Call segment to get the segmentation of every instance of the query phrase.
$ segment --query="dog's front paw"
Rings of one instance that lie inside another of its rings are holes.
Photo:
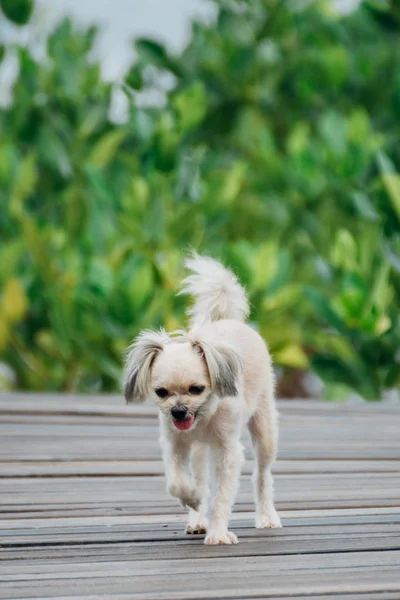
[[[227,531],[215,532],[210,532],[206,537],[204,541],[204,545],[220,545],[225,544],[229,545],[234,544],[239,544],[238,539],[236,535],[232,532],[225,530]]]
[[[195,534],[205,534],[207,531],[207,525],[206,521],[201,523],[194,524],[192,523],[188,523],[185,529],[186,534],[190,535]]]
[[[170,495],[176,497],[180,502],[184,508],[187,507],[197,511],[200,505],[200,498],[196,490],[192,488],[188,488],[176,485],[177,484],[172,484],[168,487],[168,491]]]
[[[274,509],[264,516],[260,516],[256,518],[256,528],[281,528],[282,526],[279,516],[275,509]]]
[[[193,509],[194,511],[198,511],[198,510],[200,506],[200,498],[195,489],[188,489],[184,491],[184,493],[180,496],[180,500],[181,502],[183,507],[185,507]]]

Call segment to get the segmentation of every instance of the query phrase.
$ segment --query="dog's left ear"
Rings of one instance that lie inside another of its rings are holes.
[[[151,367],[158,353],[162,351],[165,344],[170,341],[168,335],[164,332],[143,331],[136,339],[129,348],[126,357],[124,375],[124,394],[127,403],[134,403],[143,402],[148,394],[151,371]]]
[[[242,359],[233,347],[225,343],[214,344],[203,341],[193,341],[193,346],[201,355],[206,364],[210,379],[211,387],[220,397],[229,396],[238,396],[238,391],[237,382],[239,374],[242,368]]]

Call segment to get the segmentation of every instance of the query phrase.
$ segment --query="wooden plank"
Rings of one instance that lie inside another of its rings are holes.
[[[81,561],[91,562],[100,560],[125,561],[128,554],[131,560],[162,560],[167,554],[170,560],[182,560],[187,558],[189,552],[192,560],[205,559],[218,559],[221,555],[220,549],[207,547],[201,542],[204,536],[188,537],[181,530],[163,530],[133,535],[128,532],[116,532],[88,535],[85,540],[83,535],[73,537],[67,534],[56,540],[48,536],[28,542],[20,536],[1,544],[2,573],[6,575],[8,566],[4,561],[11,565],[18,559],[19,572],[23,572],[26,566],[40,564],[47,565],[54,562],[66,564]],[[326,530],[322,527],[316,532],[309,533],[302,528],[294,529],[290,535],[267,532],[256,533],[251,529],[233,529],[240,537],[240,543],[228,552],[230,557],[271,556],[299,554],[356,552],[361,548],[365,551],[377,550],[381,551],[398,550],[400,546],[400,536],[398,528],[396,532],[388,530],[356,531],[351,530],[347,533],[341,529]]]
[[[65,461],[78,460],[91,461],[95,455],[98,459],[118,461],[135,458],[141,460],[160,460],[161,455],[157,442],[133,445],[132,441],[115,438],[111,444],[112,437],[107,445],[104,438],[92,439],[72,436],[64,442],[58,441],[56,435],[49,439],[39,438],[34,442],[27,437],[19,442],[13,441],[6,447],[0,448],[0,463],[8,460],[17,461],[35,460],[40,461]],[[355,460],[400,460],[400,448],[391,443],[381,444],[378,440],[374,445],[369,447],[362,443],[350,445],[341,440],[339,446],[328,445],[319,447],[305,442],[301,444],[287,443],[282,438],[282,444],[279,454],[279,459],[288,460]]]
[[[55,462],[50,460],[38,461],[34,460],[16,461],[6,461],[0,462],[0,478],[17,478],[36,477],[40,478],[57,477],[80,477],[84,476],[88,478],[99,476],[113,477],[122,476],[162,476],[165,471],[161,460],[154,459],[144,460],[133,460],[127,459],[118,461],[103,459],[89,461],[81,460],[68,460]],[[400,473],[400,461],[392,459],[384,460],[313,460],[309,459],[299,460],[288,460],[280,459],[274,465],[273,470],[275,474],[346,473],[364,473],[368,474],[389,473]],[[253,458],[248,458],[242,470],[243,474],[251,474],[253,467]]]
[[[233,591],[228,597],[223,590],[215,595],[211,592],[207,590],[197,593],[190,594],[190,598],[201,600],[208,598],[214,598],[224,600],[231,598],[238,600],[263,599],[274,600],[278,600],[289,597],[285,592],[277,594],[273,592],[272,596],[266,588],[263,593],[256,589],[251,596],[242,591],[238,592]],[[387,591],[371,592],[367,591],[359,593],[355,592],[348,593],[340,593],[340,600],[398,600],[398,591]],[[104,600],[104,594],[92,594],[88,595],[51,596],[55,600],[94,600]],[[299,595],[290,595],[290,600],[303,600],[312,598],[320,600],[332,600],[332,598],[339,599],[338,595],[330,593],[326,595],[321,593],[316,597],[314,593],[311,597],[307,591],[303,594]],[[156,597],[162,600],[187,600],[187,596],[183,596],[178,592],[162,592]],[[135,594],[131,592],[124,594],[117,594],[111,593],[107,594],[107,598],[114,600],[126,600],[139,597]],[[144,592],[141,598],[152,598],[152,596]],[[19,598],[19,600],[31,600],[27,597],[23,598]]]
[[[45,531],[49,529],[58,528],[95,527],[99,526],[110,528],[114,526],[125,526],[132,530],[137,527],[147,530],[152,527],[157,528],[175,526],[183,526],[185,522],[185,515],[183,511],[179,514],[159,515],[155,514],[141,515],[129,515],[119,514],[115,516],[97,516],[93,514],[88,517],[59,517],[55,520],[42,517],[34,518],[16,518],[11,521],[4,519],[0,521],[0,532],[6,531]],[[362,508],[358,507],[346,509],[323,509],[289,510],[281,511],[285,526],[293,520],[298,524],[306,524],[310,527],[323,524],[380,523],[398,523],[400,518],[400,507],[380,507]],[[244,511],[240,513],[234,512],[231,516],[232,523],[245,520],[249,523],[253,523],[254,511],[248,512]]]
[[[73,565],[37,565],[22,574],[1,575],[0,598],[16,598],[26,595],[43,598],[64,594],[67,590],[76,595],[129,593],[131,597],[160,597],[161,592],[173,598],[204,597],[238,597],[245,590],[247,596],[262,596],[265,592],[289,596],[293,591],[314,594],[331,592],[337,595],[346,592],[400,591],[399,572],[399,552],[366,552],[360,553],[314,554],[299,556],[286,556],[284,561],[281,556],[253,557],[244,561],[242,557],[228,557],[231,547],[223,547],[224,556],[207,562],[206,569],[203,560],[194,561],[190,559],[174,561],[137,561],[84,563],[80,562]]]
[[[14,424],[6,423],[0,426],[0,436],[6,443],[0,445],[0,461],[26,461],[31,460],[42,461],[89,460],[95,455],[98,459],[119,461],[134,457],[143,459],[160,460],[160,452],[157,441],[158,431],[156,418],[152,426],[142,420],[137,424],[134,417],[131,424],[113,426],[107,421],[105,425],[77,423],[42,424],[36,423],[24,424],[18,423]],[[349,422],[343,415],[340,419],[327,416],[297,419],[282,417],[282,427],[280,453],[280,458],[284,460],[354,460],[396,460],[400,459],[400,440],[397,434],[397,420],[391,417],[382,421],[379,428],[372,426],[362,418]],[[251,453],[247,440],[248,453]],[[368,437],[364,434],[368,430]]]
[[[230,578],[236,574],[240,577],[241,569],[245,563],[248,574],[255,574],[262,569],[264,575],[296,570],[309,571],[325,571],[331,569],[359,569],[363,570],[386,567],[387,571],[400,566],[400,549],[389,552],[379,551],[351,552],[326,553],[322,552],[299,554],[286,554],[284,563],[280,555],[269,555],[267,561],[263,555],[252,555],[249,560],[244,560],[243,555],[237,555],[238,550],[233,546],[226,546],[222,548],[214,548],[213,560],[208,560],[206,573],[204,570],[204,560],[195,558],[199,548],[204,552],[210,549],[193,540],[191,544],[186,546],[186,558],[166,558],[155,561],[151,557],[141,560],[126,555],[123,561],[110,560],[86,562],[78,559],[70,564],[54,561],[44,564],[37,563],[29,565],[9,564],[2,566],[0,582],[4,588],[9,587],[12,582],[23,579],[24,584],[60,579],[67,580],[89,580],[96,577],[106,578],[140,576],[153,578],[166,577],[172,572],[176,578],[183,577],[188,573],[200,577],[211,577],[215,574],[223,574]]]
[[[0,491],[0,512],[6,512],[14,508],[18,510],[26,510],[30,503],[34,502],[36,510],[62,506],[124,506],[129,505],[134,509],[137,504],[143,505],[151,497],[151,502],[146,508],[168,505],[175,507],[176,502],[167,495],[164,477],[127,477],[120,478],[102,477],[80,478],[56,478],[46,479],[46,486],[41,479],[33,478],[4,479]],[[396,507],[399,499],[400,474],[323,474],[317,473],[312,475],[276,475],[275,479],[277,504],[282,506],[295,505],[302,506],[306,503],[315,505],[330,501],[350,505],[357,501],[359,506],[374,504],[381,507],[386,502]],[[251,477],[244,475],[241,480],[236,506],[253,504],[253,495]],[[335,495],[334,501],[331,494]]]
[[[57,521],[42,528],[34,527],[29,527],[29,522],[23,521],[23,527],[15,528],[14,524],[4,524],[1,531],[0,547],[9,547],[15,544],[57,543],[62,540],[67,540],[75,543],[94,542],[101,541],[114,535],[129,535],[129,540],[134,541],[150,540],[160,536],[164,539],[173,539],[178,534],[184,539],[192,539],[183,534],[185,520],[183,517],[180,521],[161,523],[146,522],[141,524],[132,522],[113,523],[105,524],[98,520],[94,523],[82,525],[79,520],[69,521],[67,526],[60,526]],[[245,531],[247,538],[250,534],[254,539],[259,538],[266,539],[272,536],[282,539],[300,535],[317,536],[364,534],[398,535],[400,523],[400,514],[389,516],[373,516],[361,518],[352,517],[337,519],[311,519],[306,516],[292,520],[284,519],[285,527],[278,531],[254,530],[254,522],[252,518],[244,520],[241,514],[239,519],[232,519],[232,528],[241,532]]]
[[[94,395],[56,394],[0,393],[0,414],[17,414],[24,413],[32,415],[43,413],[52,414],[86,414],[119,415],[128,416],[143,415],[157,417],[157,408],[149,402],[138,405],[126,405],[122,395]],[[311,418],[317,415],[326,416],[348,416],[352,415],[358,418],[365,416],[379,416],[379,418],[398,415],[400,406],[387,403],[365,403],[358,405],[311,400],[287,401],[281,399],[278,403],[278,410],[283,415],[303,415]]]
[[[89,535],[91,533],[129,532],[130,534],[159,532],[165,530],[182,532],[185,521],[185,516],[176,514],[161,518],[156,515],[149,515],[145,517],[128,516],[110,517],[104,517],[45,519],[16,519],[11,523],[5,520],[0,521],[0,529],[2,542],[6,542],[7,536],[17,537],[25,535],[27,541],[42,537],[54,535],[58,539],[68,534]],[[397,526],[400,522],[400,510],[391,508],[381,508],[377,509],[358,509],[291,511],[283,511],[284,528],[278,534],[283,535],[290,535],[293,527],[306,527],[312,533],[322,526],[343,527],[347,530],[353,529],[363,531],[367,528],[380,525]],[[232,527],[239,530],[245,528],[253,528],[254,520],[254,513],[234,513],[231,519]],[[256,530],[254,535],[271,533]]]
[[[28,509],[21,506],[21,510],[12,510],[2,513],[1,518],[9,524],[24,517],[29,520],[77,518],[83,519],[92,517],[107,518],[115,518],[121,516],[139,518],[151,516],[165,521],[172,516],[178,515],[183,523],[185,521],[184,512],[179,506],[170,504],[162,506],[156,505],[152,507],[134,506],[136,507],[127,506],[105,505],[100,507],[76,505],[64,510],[58,510],[53,507],[46,507],[42,510]],[[352,502],[326,501],[322,502],[288,503],[277,507],[281,514],[288,510],[327,510],[349,508],[356,508],[361,510],[375,508],[373,501],[366,501],[361,504],[356,501]],[[244,503],[236,511],[239,517],[251,511],[253,507]],[[389,500],[379,503],[381,508],[398,508],[398,503]]]
[[[330,593],[326,594],[310,595],[309,593],[290,595],[290,600],[303,600],[312,598],[319,600],[332,600],[332,598],[343,600],[398,600],[398,591],[387,591],[371,592],[366,590],[360,593],[355,592],[345,593],[340,593],[340,596]],[[190,598],[201,600],[212,598],[223,600],[230,598],[237,600],[264,599],[271,600],[279,600],[283,598],[289,598],[289,595],[273,592],[271,594],[267,588],[263,592],[259,590],[254,590],[254,592],[234,591],[228,596],[225,595],[223,589],[214,596],[208,590],[198,593],[195,592],[190,595]],[[104,594],[92,594],[88,595],[51,596],[56,600],[97,600],[104,600]],[[156,596],[162,600],[187,600],[188,596],[184,596],[179,592],[161,592]],[[106,596],[112,600],[128,600],[138,598],[138,595],[133,593],[117,594],[111,592]],[[140,597],[147,599],[155,597],[145,592]],[[28,600],[28,597],[18,599],[21,600]]]

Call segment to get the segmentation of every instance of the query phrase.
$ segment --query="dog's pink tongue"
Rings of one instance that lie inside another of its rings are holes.
[[[194,420],[194,416],[191,416],[187,419],[183,420],[179,420],[173,419],[173,422],[176,428],[180,430],[186,430],[190,428],[193,424]]]

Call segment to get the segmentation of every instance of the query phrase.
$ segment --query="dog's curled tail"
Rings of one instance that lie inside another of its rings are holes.
[[[249,313],[249,305],[246,293],[234,274],[214,259],[194,253],[185,260],[185,265],[192,274],[183,280],[181,294],[187,294],[194,297],[194,304],[188,311],[191,327],[202,325],[209,322],[225,319],[232,319],[244,322]]]

